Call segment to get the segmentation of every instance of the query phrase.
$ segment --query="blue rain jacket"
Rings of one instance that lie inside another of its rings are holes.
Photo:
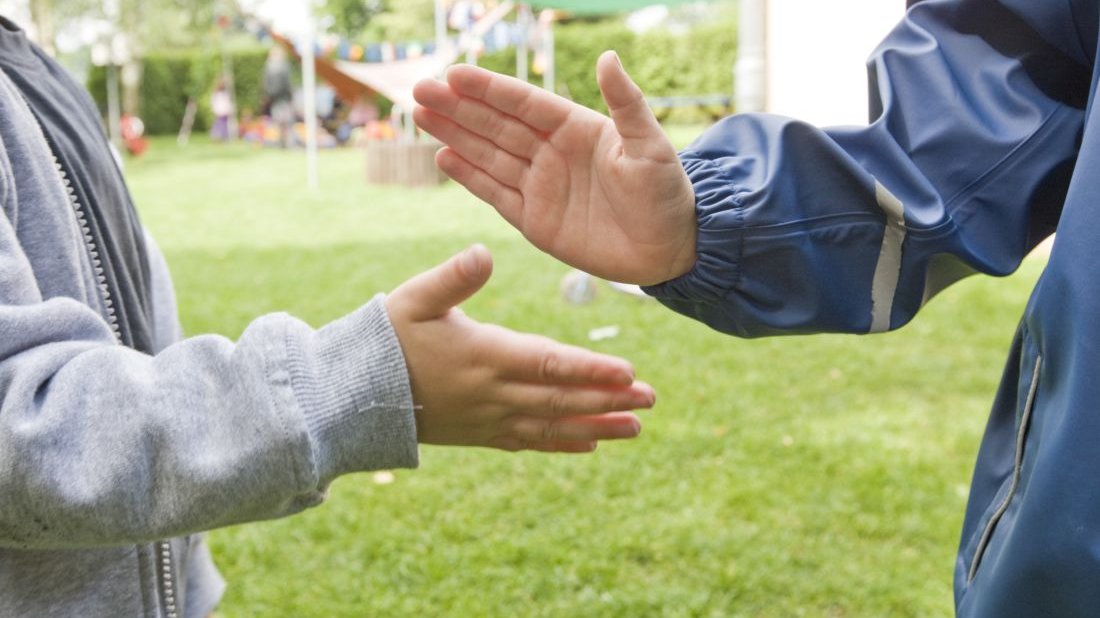
[[[911,3],[904,19],[873,54],[869,64],[872,123],[866,127],[822,130],[791,119],[759,114],[735,115],[717,124],[680,155],[697,195],[699,262],[687,276],[646,289],[668,306],[724,332],[747,337],[784,333],[881,331],[901,327],[939,290],[969,273],[1009,274],[1033,246],[1057,229],[1053,252],[1023,316],[978,456],[955,569],[956,613],[968,617],[1100,616],[1100,118],[1096,118],[1098,0],[925,0]]]

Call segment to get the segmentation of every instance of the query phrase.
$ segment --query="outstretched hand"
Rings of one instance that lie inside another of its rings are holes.
[[[492,206],[538,248],[575,267],[605,279],[647,285],[669,280],[689,271],[696,260],[694,200],[693,190],[673,147],[637,87],[627,75],[614,51],[603,53],[597,64],[597,80],[611,114],[610,118],[516,79],[464,64],[450,68],[444,82],[429,80],[418,83],[413,93],[420,106],[414,110],[415,123],[446,145],[437,155],[437,163],[445,173]]]
[[[634,380],[634,371],[628,361],[560,343],[544,337],[518,333],[498,326],[479,323],[464,314],[457,305],[478,291],[489,278],[492,268],[491,256],[483,246],[475,245],[444,263],[405,282],[385,298],[386,307],[404,353],[410,377],[420,443],[495,447],[507,450],[589,452],[601,440],[637,437],[641,427],[638,418],[628,410],[652,407],[656,398],[652,387]]]

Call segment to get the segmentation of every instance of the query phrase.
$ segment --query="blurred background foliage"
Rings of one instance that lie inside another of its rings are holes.
[[[586,106],[605,112],[594,76],[594,61],[603,50],[614,49],[648,96],[727,94],[734,92],[732,68],[736,57],[736,3],[716,2],[705,6],[674,9],[669,27],[658,27],[638,33],[628,28],[624,15],[564,20],[555,27],[555,91]],[[136,26],[141,80],[137,87],[136,108],[131,111],[141,117],[149,134],[173,134],[179,129],[189,98],[199,105],[194,129],[205,130],[210,124],[209,97],[224,59],[232,63],[237,109],[257,111],[261,108],[260,76],[270,39],[259,40],[254,35],[216,28],[217,3],[192,0],[158,0],[142,3],[140,24],[162,14],[173,15],[152,32]],[[318,21],[334,34],[366,44],[373,42],[431,41],[433,37],[433,0],[379,1],[331,0],[318,10]],[[510,48],[481,56],[477,64],[501,73],[516,73],[516,50]],[[106,68],[88,66],[86,85],[102,110],[106,109]],[[705,120],[705,110],[677,109],[668,120],[675,122],[699,122]],[[156,34],[166,23],[173,24],[171,36]],[[530,67],[530,81],[541,84],[543,78]],[[64,14],[72,17],[77,9],[68,6]]]

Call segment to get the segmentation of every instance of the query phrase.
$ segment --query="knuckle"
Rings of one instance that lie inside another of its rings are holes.
[[[638,113],[648,112],[650,108],[646,100],[643,92],[634,84],[630,84],[630,91],[628,96],[624,103],[624,106]]]
[[[516,116],[520,118],[527,118],[532,114],[535,103],[533,96],[529,93],[525,93],[516,107],[517,111]]]
[[[543,426],[540,433],[540,441],[545,442],[554,442],[559,438],[560,432],[560,427],[558,423],[552,422],[546,422]]]
[[[454,102],[451,112],[455,119],[460,123],[467,121],[472,114],[471,105],[464,97],[459,97],[457,101]]]
[[[548,382],[556,380],[559,376],[561,371],[561,360],[559,356],[551,350],[547,349],[542,353],[539,365],[539,378],[544,381]]]
[[[501,140],[506,137],[508,129],[507,121],[505,119],[498,117],[489,117],[487,132],[489,139],[496,143],[500,143]]]
[[[568,410],[568,401],[564,393],[558,391],[554,391],[547,397],[547,408],[554,416],[561,416],[566,414]]]
[[[555,421],[533,417],[519,417],[509,421],[505,441],[516,450],[529,450],[541,444],[556,442],[561,436],[561,425]]]
[[[493,169],[506,169],[514,166],[510,156],[504,152],[499,150],[497,150],[492,152],[491,156],[491,162],[490,164]]]

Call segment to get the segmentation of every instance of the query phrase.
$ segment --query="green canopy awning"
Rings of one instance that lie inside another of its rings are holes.
[[[685,4],[696,0],[666,0],[662,1],[648,0],[549,0],[528,2],[535,9],[557,9],[576,14],[586,14],[590,15],[615,13],[634,10],[658,4],[671,5]]]

